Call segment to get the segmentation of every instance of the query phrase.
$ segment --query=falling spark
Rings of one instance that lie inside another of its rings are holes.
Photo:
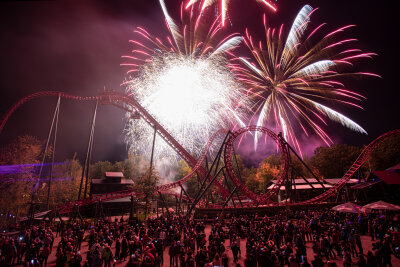
[[[219,7],[220,11],[221,20],[222,26],[225,26],[226,19],[228,10],[229,0],[219,0],[220,1]],[[202,2],[201,9],[202,11],[213,4],[218,1],[218,0],[203,0],[205,1],[199,0],[191,0],[186,4],[186,9],[190,8],[192,6],[197,2]],[[278,9],[267,0],[255,0],[258,2],[262,3],[274,12],[276,12],[277,10]]]

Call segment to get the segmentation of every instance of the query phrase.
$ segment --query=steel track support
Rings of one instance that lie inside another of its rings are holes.
[[[199,200],[198,199],[201,194],[202,196],[202,192],[207,180],[209,179],[211,171],[215,168],[214,175],[215,177],[217,170],[222,155],[223,149],[223,148],[227,139],[230,134],[230,130],[226,135],[215,158],[214,159],[211,166],[208,170],[207,173],[204,178],[199,191],[197,194],[193,203],[197,203],[195,205],[197,204]],[[191,207],[188,211],[190,215],[190,213],[194,207]],[[215,180],[214,178],[213,181]]]
[[[102,218],[106,217],[105,216],[103,208],[103,204],[101,199],[97,202],[96,207],[96,216],[95,216],[97,219]]]
[[[170,215],[167,204],[166,203],[165,199],[161,192],[162,191],[158,191],[160,198],[165,208],[168,215]]]
[[[159,201],[160,200],[156,199],[156,215],[158,219],[159,217]]]
[[[57,137],[58,127],[58,122],[60,107],[60,101],[61,97],[59,96],[57,105],[56,110],[56,117],[54,134],[53,141],[52,157],[52,161],[50,169],[50,175],[48,183],[48,188],[46,204],[48,211],[50,208],[50,200],[51,188],[51,184],[53,176],[53,168],[55,156],[56,146]]]
[[[151,154],[150,165],[149,175],[149,179],[151,179],[153,163],[154,152],[156,136],[157,132],[157,127],[155,124],[154,129],[154,131],[153,138]]]
[[[179,212],[178,201],[178,198],[175,194],[175,206],[176,210],[175,208],[175,212],[178,216]]]
[[[181,189],[188,199],[188,201],[189,203],[191,198],[190,197],[182,185],[183,184],[179,184],[179,185]]]
[[[183,192],[181,188],[181,190],[179,200],[179,214],[183,213],[182,212],[182,196]]]
[[[298,159],[303,165],[310,173],[318,182],[322,187],[325,191],[326,189],[326,188],[324,184],[320,180],[312,171],[309,167],[302,159],[297,153],[283,137],[281,133],[277,134],[286,145],[289,151],[291,151]],[[290,156],[289,154],[289,158],[290,160]]]
[[[233,146],[233,151],[234,157],[238,172],[238,177],[241,182],[242,180],[242,179],[239,166],[238,165],[236,154],[234,147]],[[235,185],[235,190],[234,190],[239,202],[241,206],[242,208],[243,206],[243,205],[238,193],[238,191]],[[225,173],[224,174],[225,176]]]
[[[82,222],[83,220],[83,219],[80,213],[79,209],[79,205],[77,204],[75,204],[69,218],[69,222],[74,222],[77,218],[78,216],[80,220],[81,219]]]
[[[222,212],[228,203],[230,199],[231,200],[232,198],[232,202],[234,206],[234,208],[236,208],[235,201],[234,203],[232,196],[233,198],[233,194],[237,191],[237,187],[234,187],[234,188],[231,193],[227,199],[224,203],[222,207]]]
[[[130,198],[131,203],[129,204],[131,204],[130,207],[130,212],[129,221],[132,221],[134,217],[134,198],[133,193]]]
[[[207,185],[204,190],[200,192],[200,195],[195,199],[187,213],[187,216],[190,216],[191,213],[194,208],[198,203],[200,200],[211,186],[216,179],[223,170],[224,167],[222,167],[213,177],[209,183]],[[207,175],[206,178],[204,179],[207,179]]]
[[[86,198],[87,190],[88,179],[88,175],[89,171],[85,171],[88,166],[88,161],[90,166],[90,159],[92,149],[93,141],[94,130],[98,104],[97,100],[96,103],[93,114],[91,129],[89,138],[87,148],[84,166],[83,165],[82,171],[80,185],[78,195],[78,201],[80,201],[83,184],[83,182],[86,173],[85,190],[84,188],[83,198]]]
[[[232,191],[231,190],[231,189],[224,171],[223,172],[225,183],[227,188],[230,193],[230,194],[228,198],[229,201],[229,198],[232,200],[232,205],[233,203],[234,208],[236,208],[236,205],[233,198],[232,197],[235,192],[236,192],[237,188],[236,185]],[[229,202],[226,201],[224,205],[225,205]]]

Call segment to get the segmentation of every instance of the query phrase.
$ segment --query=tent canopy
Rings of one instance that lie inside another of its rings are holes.
[[[348,203],[341,204],[332,208],[332,210],[334,210],[340,212],[355,213],[359,213],[361,211],[361,207],[360,206],[350,202],[346,202]]]
[[[371,203],[366,205],[361,208],[366,211],[371,210],[395,210],[400,211],[400,206],[395,205],[387,202],[381,201],[376,201],[378,202]]]

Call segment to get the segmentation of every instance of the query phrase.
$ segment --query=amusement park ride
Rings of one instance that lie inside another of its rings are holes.
[[[155,194],[159,194],[161,199],[164,200],[163,194],[173,194],[181,204],[182,199],[188,202],[187,214],[190,215],[194,208],[204,204],[203,197],[212,184],[216,187],[222,203],[208,206],[223,210],[230,201],[235,208],[235,200],[239,202],[241,207],[250,207],[264,205],[277,206],[292,205],[308,205],[321,203],[337,195],[350,179],[368,158],[373,150],[386,139],[400,134],[400,130],[393,130],[380,136],[366,146],[353,164],[339,181],[328,188],[325,182],[317,179],[324,192],[309,199],[296,202],[276,202],[275,197],[283,186],[291,188],[290,168],[294,168],[290,164],[291,153],[298,157],[295,151],[291,148],[280,134],[278,135],[265,127],[248,126],[233,132],[222,129],[213,134],[206,144],[200,156],[197,160],[171,136],[166,129],[155,120],[153,116],[136,101],[133,97],[120,92],[112,91],[105,91],[96,96],[82,97],[55,91],[42,91],[28,95],[21,99],[10,108],[2,119],[0,126],[0,134],[6,123],[15,110],[25,103],[36,98],[47,97],[58,97],[58,102],[50,132],[55,124],[55,135],[56,133],[60,98],[82,101],[89,101],[96,102],[96,107],[93,119],[85,163],[83,170],[78,200],[56,207],[53,211],[60,214],[73,213],[82,206],[94,204],[100,201],[107,201],[132,196],[140,196],[140,193],[129,190],[103,194],[90,198],[86,198],[87,178],[82,200],[80,197],[83,185],[83,176],[88,177],[88,169],[93,141],[93,134],[96,114],[97,104],[112,105],[130,113],[135,116],[145,120],[178,154],[192,169],[190,173],[178,181],[157,186]],[[240,174],[234,171],[235,156],[234,142],[239,136],[248,132],[257,132],[265,134],[274,141],[279,149],[281,161],[280,174],[273,187],[265,194],[257,195],[246,187],[240,179]],[[196,175],[202,179],[197,195],[193,198],[188,195],[183,184]],[[224,135],[225,137],[209,168],[207,154],[210,147],[218,135]],[[181,188],[180,193],[172,193],[172,189]],[[302,177],[307,183],[307,179]]]

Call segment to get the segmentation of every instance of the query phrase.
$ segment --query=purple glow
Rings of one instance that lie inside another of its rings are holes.
[[[0,168],[0,175],[11,174],[25,173],[27,171],[26,168],[38,167],[43,166],[43,167],[52,165],[50,164],[52,163],[44,163],[43,165],[39,163],[35,164],[28,164],[10,165],[1,165]],[[61,165],[66,164],[68,163],[60,162],[58,163],[53,163],[53,165]]]
[[[28,182],[37,181],[37,179],[33,178],[32,179],[26,178],[21,179],[7,178],[0,178],[0,183],[9,182]],[[75,178],[73,177],[56,177],[58,178],[53,177],[51,180],[53,182],[62,181],[66,181],[75,180]],[[42,182],[46,182],[50,180],[51,179],[48,177],[44,178],[42,178],[38,181]]]

